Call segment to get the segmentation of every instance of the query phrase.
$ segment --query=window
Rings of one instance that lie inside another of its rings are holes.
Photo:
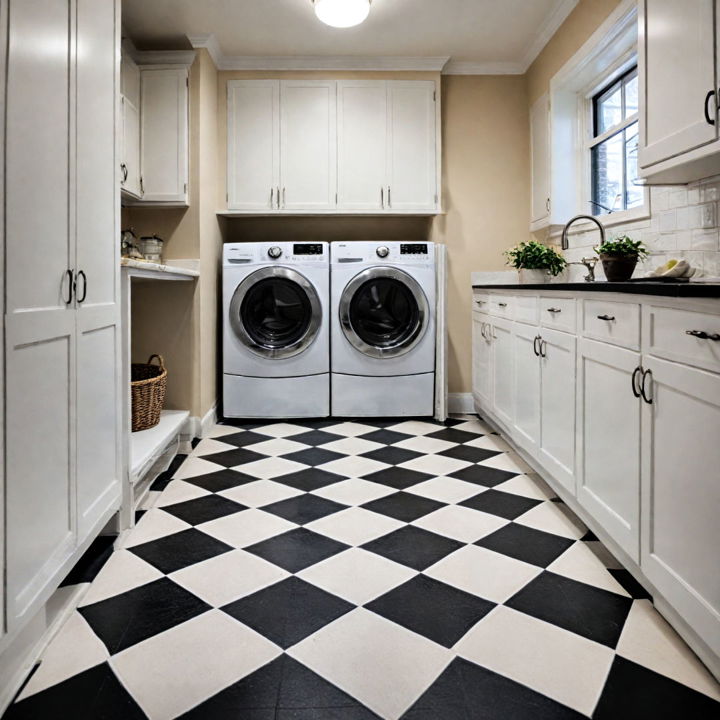
[[[634,184],[638,175],[638,74],[636,64],[607,85],[592,97],[592,136],[589,144],[591,159],[591,186],[593,215],[601,215],[642,206],[644,199],[643,188]]]

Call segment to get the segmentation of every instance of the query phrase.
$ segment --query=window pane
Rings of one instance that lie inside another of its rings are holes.
[[[596,113],[597,122],[596,135],[600,135],[621,121],[622,117],[622,95],[621,86],[619,83],[615,88],[610,91],[604,96],[598,99]]]
[[[632,184],[638,178],[638,123],[636,122],[629,126],[625,131],[625,142],[626,164],[627,181],[626,186],[626,208],[633,208],[641,205],[643,201],[643,187]]]
[[[638,112],[639,107],[638,104],[638,77],[636,73],[635,75],[626,80],[625,91],[625,108],[624,119]]]
[[[608,209],[615,210],[622,210],[623,190],[623,181],[624,133],[620,132],[592,149],[592,171],[593,201],[605,207],[594,206],[594,214],[604,214]]]

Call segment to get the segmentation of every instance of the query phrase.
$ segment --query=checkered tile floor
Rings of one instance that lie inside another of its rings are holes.
[[[477,418],[465,415],[441,425],[426,421],[312,421],[220,426],[153,486],[153,502],[121,549],[114,552],[6,715],[6,720],[57,718],[245,720],[491,719],[620,718],[711,718],[720,713],[718,684],[652,607],[650,599],[558,498]]]

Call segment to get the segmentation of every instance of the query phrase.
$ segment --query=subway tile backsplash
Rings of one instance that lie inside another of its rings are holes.
[[[718,201],[720,197],[720,176],[691,187],[654,187],[650,189],[650,204],[651,214],[649,218],[607,228],[607,238],[625,234],[636,240],[642,240],[652,254],[644,263],[639,263],[634,276],[643,276],[652,269],[672,258],[685,259],[707,276],[720,277],[720,231],[718,227]],[[569,239],[569,249],[564,252],[568,261],[576,261],[593,254],[593,248],[599,241],[597,229],[571,235]],[[582,266],[570,266],[567,278],[573,281],[582,279],[585,272]],[[598,263],[596,274],[599,279],[604,279],[603,267]]]

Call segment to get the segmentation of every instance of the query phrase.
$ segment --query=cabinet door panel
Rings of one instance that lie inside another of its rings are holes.
[[[541,368],[540,359],[535,350],[537,346],[536,339],[539,335],[537,327],[516,323],[513,336],[514,358],[514,426],[518,443],[529,451],[534,452],[540,439],[540,400]]]
[[[77,477],[78,533],[80,543],[107,515],[109,510],[118,508],[120,495],[119,416],[120,388],[119,384],[118,305],[119,262],[118,244],[114,240],[118,223],[117,193],[115,169],[114,126],[116,87],[116,0],[77,0],[77,23],[78,43],[84,50],[77,60],[77,151],[75,211],[76,217],[77,268],[85,273],[88,285],[84,288],[79,280],[79,292],[86,292],[77,312],[77,370],[78,374],[77,405]]]
[[[509,321],[494,319],[492,327],[493,407],[497,417],[509,427],[512,427],[514,411],[514,363],[515,359],[514,352],[512,322]]]
[[[644,360],[644,367],[652,373],[652,405],[643,404],[643,467],[642,500],[643,535],[641,566],[644,573],[676,610],[715,651],[720,654],[720,636],[717,629],[720,622],[720,577],[717,571],[717,549],[720,545],[720,525],[717,520],[720,501],[718,429],[720,425],[720,376],[673,363],[649,357]]]
[[[338,86],[338,208],[343,211],[364,210],[384,210],[386,196],[387,116],[387,90],[385,81],[339,81]]]
[[[280,180],[279,81],[271,80],[233,81],[228,83],[228,209],[271,212],[277,208],[280,199],[274,194],[279,191]]]
[[[141,197],[140,172],[140,116],[139,109],[128,98],[123,98],[121,108],[122,134],[122,150],[121,163],[124,164],[127,175],[123,174],[122,179],[122,190],[137,198]]]
[[[531,153],[531,177],[532,181],[531,212],[531,223],[540,225],[549,218],[550,184],[549,141],[549,101],[547,93],[535,102],[530,111]]]
[[[540,447],[541,461],[566,488],[575,494],[576,386],[576,337],[560,332],[543,329],[542,334],[543,345],[541,399],[541,417],[542,421]]]
[[[491,346],[489,316],[478,313],[473,313],[473,334],[472,338],[473,346],[472,371],[473,393],[476,404],[479,403],[481,408],[492,411],[491,400],[492,368],[491,359]]]
[[[631,382],[633,373],[640,363],[639,353],[584,339],[580,341],[578,392],[578,436],[582,450],[578,481],[578,500],[633,560],[639,561],[640,419],[642,402],[633,395]]]
[[[416,81],[412,82],[390,81],[388,85],[388,144],[390,149],[388,171],[388,184],[390,188],[389,209],[397,211],[434,211],[437,205],[436,126],[435,83],[430,81]]]
[[[281,209],[289,211],[296,210],[330,210],[336,208],[337,178],[337,150],[336,81],[281,81]]]
[[[147,202],[187,202],[188,156],[188,103],[187,72],[185,68],[156,69],[151,68],[141,68],[141,159],[142,199]]]
[[[704,107],[707,94],[716,89],[715,72],[714,27],[713,0],[693,0],[687,3],[674,0],[643,0],[640,29],[642,59],[644,88],[643,131],[640,152],[640,166],[647,167],[713,141],[717,138],[717,124],[711,125],[705,119]],[[708,105],[711,116],[716,117],[715,103],[711,101]]]

